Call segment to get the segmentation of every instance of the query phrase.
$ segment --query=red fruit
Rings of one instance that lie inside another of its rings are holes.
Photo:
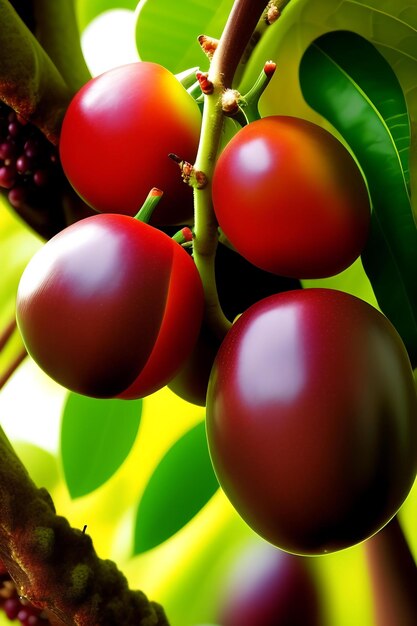
[[[199,275],[193,261],[180,245],[160,231],[129,216],[104,214],[81,220],[56,235],[33,257],[22,275],[17,296],[17,321],[28,352],[44,371],[62,385],[81,394],[99,397],[142,397],[165,385],[178,371],[192,349],[199,333],[203,308],[203,291]]]
[[[194,162],[199,140],[201,114],[197,104],[170,71],[157,64],[148,62],[137,62],[110,70],[86,83],[72,100],[64,118],[60,140],[60,154],[63,168],[70,182],[81,197],[96,211],[135,215],[152,187],[159,187],[164,193],[164,197],[152,217],[152,224],[180,224],[191,220],[193,215],[193,190],[182,181],[179,169],[168,156],[171,152],[190,162]]]
[[[219,157],[213,177],[213,199],[215,212],[221,228],[236,250],[250,262],[267,271],[296,278],[317,278],[333,275],[348,267],[361,253],[366,242],[370,220],[370,207],[368,193],[362,174],[346,148],[331,134],[313,123],[293,117],[271,116],[254,122],[241,129],[230,141]]]
[[[409,493],[417,471],[417,399],[412,370],[405,348],[395,328],[381,313],[360,299],[339,291],[324,289],[304,289],[274,295],[254,304],[235,322],[222,344],[214,362],[207,394],[207,429],[210,453],[221,486],[244,520],[261,536],[282,549],[299,554],[319,554],[344,548],[366,539],[382,528],[395,514]]]

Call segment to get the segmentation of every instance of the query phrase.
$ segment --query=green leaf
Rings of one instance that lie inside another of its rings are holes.
[[[76,0],[76,10],[78,23],[81,31],[94,19],[102,13],[109,10],[120,9],[134,10],[137,4],[137,0]]]
[[[309,47],[300,63],[300,83],[306,101],[335,127],[349,145],[358,160],[366,178],[372,202],[372,217],[370,238],[362,257],[365,270],[371,282],[380,307],[396,327],[404,341],[413,364],[417,364],[417,282],[415,278],[417,267],[417,232],[410,203],[408,166],[410,141],[410,131],[407,107],[402,89],[390,65],[372,44],[355,34],[340,31],[322,36]]]
[[[142,0],[137,7],[136,37],[138,53],[142,60],[159,63],[174,73],[178,73],[188,68],[197,66],[204,70],[208,69],[209,63],[197,40],[198,36],[203,34],[216,38],[220,37],[222,31],[228,15],[233,5],[233,0],[222,0],[215,2],[204,0],[183,0],[180,4],[170,0]]]
[[[13,441],[13,447],[16,453],[28,471],[31,478],[38,487],[43,487],[50,491],[56,488],[59,484],[60,478],[58,463],[56,457],[46,450],[30,442],[24,441]]]
[[[208,450],[204,420],[183,435],[169,450],[157,466],[146,487],[139,504],[136,517],[134,536],[134,554],[139,554],[158,545],[172,536],[193,518],[208,501],[216,491],[219,486],[213,470]]]
[[[90,398],[70,392],[64,408],[61,432],[61,452],[65,479],[71,497],[76,498],[87,494],[101,486],[110,479],[126,458],[134,443],[137,435],[141,417],[142,405],[142,400],[129,401],[114,399],[106,400]]]

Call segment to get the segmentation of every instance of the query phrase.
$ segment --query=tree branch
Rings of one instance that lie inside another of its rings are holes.
[[[91,538],[81,530],[71,528],[67,520],[57,515],[50,495],[45,489],[36,487],[5,436],[4,431],[0,430],[0,556],[16,585],[19,595],[26,597],[35,606],[47,609],[68,626],[169,626],[163,610],[158,604],[149,601],[143,592],[129,590],[127,580],[112,561],[100,559],[95,552]]]

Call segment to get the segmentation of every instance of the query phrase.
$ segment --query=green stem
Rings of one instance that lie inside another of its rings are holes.
[[[161,199],[163,195],[163,191],[155,187],[150,190],[143,204],[138,212],[134,217],[139,221],[148,224],[156,207]]]
[[[242,96],[242,103],[241,105],[248,120],[250,122],[260,119],[259,108],[258,110],[259,100],[269,83],[275,71],[275,63],[271,62],[267,62],[261,72],[254,84],[249,91]]]
[[[204,104],[201,137],[194,170],[204,172],[208,182],[204,189],[194,189],[195,208],[194,243],[194,259],[202,280],[205,293],[206,321],[211,329],[218,337],[223,338],[231,326],[221,308],[217,292],[215,276],[215,256],[218,239],[218,226],[212,203],[211,182],[216,162],[224,119],[221,104],[221,97],[224,90],[231,87],[235,71],[257,24],[266,6],[265,0],[236,0],[228,19],[210,66],[209,79],[213,84],[213,93],[204,96]]]
[[[194,233],[193,256],[203,284],[205,296],[205,310],[206,320],[215,335],[221,338],[226,334],[230,327],[230,323],[225,316],[221,308],[216,287],[215,274],[215,257],[218,235],[218,226],[212,205],[211,188],[211,181],[214,170],[223,123],[223,116],[218,92],[205,97],[200,145],[195,164],[195,169],[204,172],[208,180],[207,185],[201,189],[194,189],[194,202],[195,210]]]

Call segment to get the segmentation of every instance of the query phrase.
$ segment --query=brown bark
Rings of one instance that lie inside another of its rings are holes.
[[[19,595],[25,597],[34,605],[47,609],[50,614],[68,626],[169,626],[163,610],[158,604],[149,601],[143,592],[129,590],[127,580],[112,561],[100,559],[95,552],[91,538],[81,530],[71,528],[67,520],[57,515],[51,497],[45,489],[36,487],[4,434],[0,430],[0,558],[7,568],[16,585]]]

